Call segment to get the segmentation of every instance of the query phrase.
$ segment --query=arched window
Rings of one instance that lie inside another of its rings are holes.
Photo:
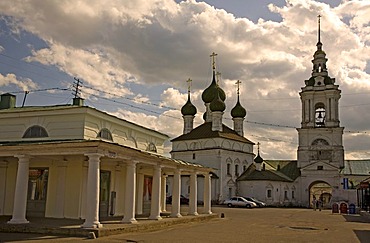
[[[318,127],[325,127],[325,107],[323,103],[317,103],[315,107],[315,126]]]
[[[39,138],[48,137],[48,135],[47,131],[43,127],[36,125],[29,127],[25,132],[23,136],[23,138]]]
[[[149,143],[149,145],[147,147],[147,151],[156,152],[157,152],[157,151],[156,147],[154,143]]]
[[[110,131],[108,129],[104,128],[102,129],[101,129],[97,136],[97,138],[101,138],[106,140],[113,141],[112,135]]]

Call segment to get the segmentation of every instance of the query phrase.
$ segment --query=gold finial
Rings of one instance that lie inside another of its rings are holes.
[[[190,94],[191,85],[192,79],[189,78],[186,82],[188,83],[188,94]]]
[[[257,143],[258,149],[258,155],[260,151],[260,143],[259,142]]]
[[[241,81],[239,80],[238,79],[236,83],[237,87],[237,95],[239,96],[240,91],[240,87]]]
[[[320,15],[316,16],[318,17],[318,42],[320,42],[320,20],[322,16]]]
[[[212,59],[212,67],[214,71],[215,69],[215,58],[217,55],[214,51],[210,56]]]
[[[217,72],[216,75],[217,86],[219,86],[219,84],[221,73],[219,72]]]

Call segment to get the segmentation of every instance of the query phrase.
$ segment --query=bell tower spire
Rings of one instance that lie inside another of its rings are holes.
[[[302,105],[302,115],[301,128],[298,128],[299,141],[298,154],[298,166],[301,168],[314,163],[329,163],[339,169],[344,166],[344,150],[342,145],[343,127],[340,127],[339,114],[339,100],[341,96],[341,92],[339,85],[335,85],[335,79],[329,76],[326,64],[328,60],[325,53],[322,48],[321,37],[321,15],[318,15],[317,49],[312,57],[313,68],[311,76],[308,80],[305,80],[305,85],[300,93]]]

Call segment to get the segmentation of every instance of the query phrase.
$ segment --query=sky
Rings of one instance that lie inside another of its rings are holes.
[[[195,126],[202,124],[205,107],[201,99],[202,91],[209,86],[212,76],[210,53],[217,52],[216,67],[221,74],[220,83],[226,94],[226,108],[223,122],[230,127],[233,127],[230,112],[236,103],[236,81],[240,80],[240,103],[248,110],[244,126],[244,136],[256,143],[261,143],[261,154],[264,159],[296,159],[298,140],[297,129],[301,121],[301,104],[299,94],[305,80],[311,77],[313,55],[316,49],[317,37],[317,16],[321,15],[321,40],[328,59],[327,65],[330,77],[335,78],[343,94],[339,102],[340,113],[340,125],[345,128],[343,139],[346,159],[370,159],[370,1],[352,0],[263,0],[259,1],[243,0],[174,1],[170,0],[68,0],[58,1],[30,0],[1,0],[0,8],[0,93],[10,92],[17,95],[17,105],[51,105],[72,103],[74,78],[82,80],[81,95],[87,105],[166,134],[173,138],[182,134],[183,122],[180,110],[186,101],[188,85],[186,81],[191,77],[191,100],[198,110],[195,120]],[[170,151],[170,143],[166,143],[166,152]],[[30,91],[25,100],[24,91]]]

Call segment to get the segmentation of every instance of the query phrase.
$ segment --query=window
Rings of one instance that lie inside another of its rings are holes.
[[[317,170],[323,170],[323,166],[317,166]]]
[[[102,129],[101,129],[97,136],[99,138],[105,139],[111,141],[113,141],[112,135],[110,131],[108,129],[104,128]]]
[[[194,152],[192,156],[193,160],[197,159],[196,158],[195,154]]]
[[[243,168],[243,173],[246,169],[246,165],[244,165]]]
[[[237,163],[235,166],[235,176],[239,176],[238,167]]]
[[[156,147],[154,143],[149,143],[148,148],[147,146],[147,151],[156,152],[157,152],[157,151]]]
[[[287,200],[288,200],[288,191],[284,191],[284,199]]]
[[[267,192],[267,198],[271,198],[272,197],[272,193],[271,189],[268,189]]]
[[[23,138],[37,138],[48,137],[48,133],[46,131],[43,127],[36,125],[29,127],[26,131],[23,136]]]
[[[264,172],[265,168],[265,164],[264,163],[262,169]]]
[[[292,191],[292,199],[296,198],[295,197],[295,191]]]
[[[229,164],[227,164],[227,175],[231,175],[230,169],[231,165]]]

